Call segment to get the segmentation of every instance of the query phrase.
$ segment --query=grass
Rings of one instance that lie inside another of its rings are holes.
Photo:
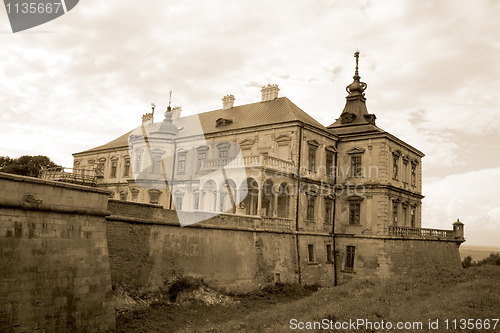
[[[500,317],[500,266],[486,265],[451,271],[430,272],[423,270],[411,276],[405,276],[383,280],[372,279],[352,282],[338,287],[321,289],[316,292],[297,286],[280,286],[247,295],[237,296],[239,303],[224,305],[207,305],[197,302],[181,304],[171,303],[126,313],[117,318],[118,329],[123,332],[290,332],[290,322],[292,318],[305,322],[320,321],[324,318],[335,321],[346,321],[362,318],[372,322],[389,321],[394,323],[400,321],[423,322],[423,329],[417,332],[444,332],[444,319],[491,319]],[[428,319],[434,320],[438,319],[440,324],[439,330],[428,330]],[[445,332],[463,332],[465,331],[449,329]],[[356,332],[375,332],[376,330],[361,330]],[[467,332],[484,332],[484,330],[467,330]],[[500,323],[495,330],[500,331]],[[342,330],[349,333],[353,330]]]

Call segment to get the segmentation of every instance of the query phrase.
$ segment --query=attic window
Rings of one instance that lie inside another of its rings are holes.
[[[233,123],[233,120],[231,119],[218,118],[216,121],[216,127],[225,126],[230,124]]]

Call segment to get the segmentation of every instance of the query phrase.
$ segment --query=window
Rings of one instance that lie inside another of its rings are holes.
[[[161,173],[161,160],[162,154],[158,153],[154,153],[153,156],[153,162],[151,172],[156,174]]]
[[[393,201],[392,206],[393,204],[392,211],[393,221],[393,225],[396,226],[398,225],[398,203],[397,201]]]
[[[199,208],[199,201],[200,203],[199,197],[199,193],[195,193],[194,196],[193,208],[194,210],[198,210]]]
[[[313,172],[315,171],[316,161],[316,153],[317,147],[309,145],[308,158],[308,167],[309,171]]]
[[[354,266],[355,250],[355,246],[347,246],[346,249],[346,258],[345,269],[348,270],[353,270]]]
[[[178,167],[177,172],[180,173],[185,173],[186,159],[186,153],[182,153],[178,155]]]
[[[182,210],[182,199],[184,199],[180,196],[176,196],[175,199],[175,210],[180,211]]]
[[[219,153],[219,158],[227,158],[228,156],[228,150],[220,150]]]
[[[199,148],[198,151],[198,170],[200,170],[204,168],[206,168],[206,166],[204,166],[204,163],[207,157],[207,151],[208,151],[206,147],[202,148]]]
[[[328,176],[332,176],[333,174],[333,154],[329,152],[326,152],[326,175]]]
[[[120,200],[124,201],[127,200],[127,192],[120,192]]]
[[[329,262],[333,262],[333,260],[332,245],[330,244],[326,244],[326,261]]]
[[[308,244],[308,261],[309,263],[313,263],[315,262],[314,251],[314,245],[312,244]]]
[[[132,190],[132,201],[136,202],[138,201],[138,197],[139,191],[137,190]]]
[[[124,170],[123,175],[124,177],[128,177],[130,173],[130,158],[129,160],[128,158],[124,160]]]
[[[310,221],[314,221],[315,198],[314,196],[310,195],[308,195],[307,200],[307,217],[306,219]]]
[[[153,204],[157,204],[159,203],[159,199],[161,192],[157,190],[151,190],[150,192],[149,190],[150,203]]]
[[[360,204],[359,202],[349,203],[349,224],[354,225],[360,224]]]
[[[403,226],[407,226],[408,218],[407,214],[408,212],[408,208],[407,206],[403,206]]]
[[[362,177],[362,160],[361,156],[357,155],[359,156],[351,156],[351,175],[354,177]]]
[[[411,207],[410,212],[410,219],[411,227],[416,227],[416,209],[415,207]]]
[[[141,171],[142,155],[142,151],[138,151],[136,152],[135,167],[135,172],[133,172],[137,174]]]
[[[333,220],[333,200],[331,199],[325,198],[324,202],[325,204],[325,210],[324,223],[327,224],[332,224]]]
[[[411,186],[415,187],[416,185],[416,164],[412,163],[411,166]]]
[[[117,161],[112,161],[111,166],[111,172],[110,177],[112,178],[116,178],[117,170]]]
[[[96,170],[96,175],[101,178],[104,177],[104,172],[105,162],[104,160],[100,160],[98,163]]]
[[[398,170],[399,156],[394,155],[393,158],[393,179],[398,179]]]

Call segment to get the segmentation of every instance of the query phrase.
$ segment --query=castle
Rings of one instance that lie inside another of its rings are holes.
[[[262,87],[262,101],[235,107],[233,95],[224,96],[222,109],[180,118],[181,108],[168,109],[163,122],[153,123],[154,104],[152,112],[144,115],[142,126],[104,145],[74,154],[74,174],[96,172],[95,185],[112,192],[111,199],[159,205],[179,212],[204,213],[195,222],[219,215],[236,222],[236,217],[259,220],[256,232],[288,232],[293,239],[294,273],[286,274],[276,267],[273,274],[280,279],[305,281],[314,282],[349,279],[354,275],[385,275],[392,269],[391,262],[411,248],[421,254],[431,251],[429,245],[447,247],[453,251],[453,261],[456,265],[459,244],[463,241],[463,225],[457,221],[453,230],[422,229],[422,152],[375,125],[376,116],[367,111],[365,92],[367,85],[361,81],[358,69],[359,52],[355,52],[356,65],[352,83],[348,86],[345,106],[339,118],[326,128],[285,97],[279,97],[277,84]],[[434,242],[399,242],[403,240],[438,241]]]

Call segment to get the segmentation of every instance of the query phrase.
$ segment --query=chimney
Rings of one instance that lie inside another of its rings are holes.
[[[261,90],[262,96],[262,102],[269,101],[273,100],[278,98],[278,93],[279,89],[277,84],[268,84],[267,86],[263,86]]]
[[[172,109],[173,114],[172,115],[172,120],[174,120],[179,119],[182,111],[181,107],[177,106]]]
[[[152,123],[153,123],[153,113],[147,113],[142,116],[142,125],[148,125]]]
[[[227,95],[222,98],[223,104],[223,109],[225,110],[233,107],[235,98],[234,99],[234,95]]]

